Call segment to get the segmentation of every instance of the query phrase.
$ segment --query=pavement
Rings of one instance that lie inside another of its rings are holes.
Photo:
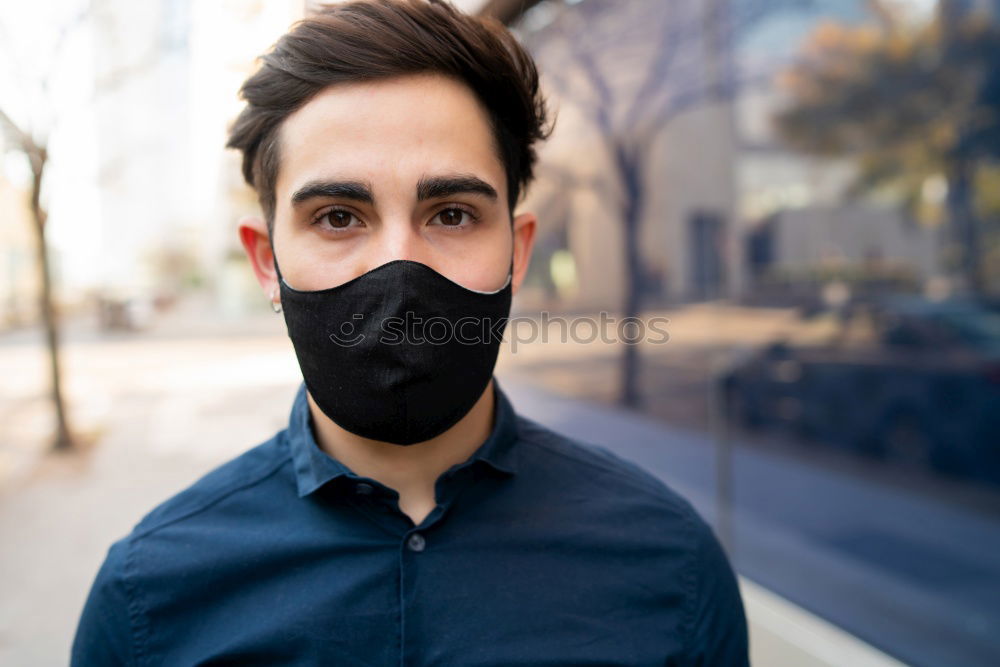
[[[67,391],[76,430],[95,440],[76,454],[44,455],[39,450],[49,421],[44,389],[38,381],[46,364],[40,347],[29,342],[0,344],[2,432],[0,451],[6,464],[0,499],[0,665],[35,666],[66,664],[77,619],[92,581],[110,543],[125,534],[151,508],[220,463],[265,440],[287,423],[287,413],[301,377],[286,337],[274,334],[193,338],[147,338],[69,342],[65,348]]]

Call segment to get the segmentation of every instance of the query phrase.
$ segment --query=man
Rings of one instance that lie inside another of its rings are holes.
[[[243,221],[238,232],[258,279],[285,321],[304,376],[286,430],[212,472],[147,515],[128,536],[112,545],[87,600],[73,647],[74,665],[222,665],[747,665],[746,624],[735,577],[712,531],[687,502],[649,474],[597,446],[574,442],[516,414],[492,376],[504,319],[527,269],[537,222],[532,213],[512,214],[535,163],[534,143],[548,135],[546,111],[531,58],[501,25],[469,17],[436,0],[383,0],[336,5],[300,23],[281,39],[241,89],[248,104],[232,128],[229,145],[243,151],[245,176],[259,194],[264,218]]]

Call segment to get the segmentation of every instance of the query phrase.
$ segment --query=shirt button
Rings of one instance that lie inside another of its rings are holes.
[[[406,542],[409,549],[416,552],[420,552],[424,550],[426,543],[425,539],[420,533],[412,533]]]
[[[362,482],[355,485],[355,492],[360,495],[370,495],[374,492],[374,487],[370,484]]]

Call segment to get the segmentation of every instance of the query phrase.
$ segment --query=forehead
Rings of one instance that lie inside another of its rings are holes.
[[[470,88],[461,82],[437,74],[417,74],[376,81],[335,84],[326,88],[286,119],[279,130],[280,164],[276,186],[278,197],[308,180],[333,176],[348,176],[366,179],[376,184],[387,177],[416,180],[422,175],[446,172],[474,173],[493,183],[499,192],[505,192],[504,171],[487,112]]]

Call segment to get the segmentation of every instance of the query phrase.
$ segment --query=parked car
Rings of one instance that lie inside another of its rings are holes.
[[[1000,313],[971,301],[933,301],[912,297],[894,297],[817,312],[802,318],[788,335],[735,361],[719,378],[728,415],[748,428],[784,427],[810,439],[831,443],[882,457],[901,465],[972,474],[1000,482]]]

